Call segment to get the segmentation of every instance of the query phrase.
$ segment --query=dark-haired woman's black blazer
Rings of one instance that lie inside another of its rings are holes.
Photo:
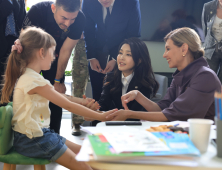
[[[103,90],[101,96],[101,97],[98,103],[99,103],[101,107],[100,110],[103,111],[107,111],[115,108],[120,109],[124,109],[122,105],[121,99],[122,93],[122,89],[116,93],[113,93],[109,91],[114,87],[114,83],[112,83],[106,86],[103,86]],[[148,98],[150,98],[151,94],[151,90],[146,87],[144,87],[141,83],[137,81],[135,75],[130,82],[126,93],[133,90],[139,90],[142,94]],[[145,111],[145,109],[135,100],[133,101],[132,101],[127,104],[129,109],[135,111]],[[108,73],[105,82],[109,82],[111,78],[113,75],[113,73]],[[139,120],[137,119],[127,119],[130,120]],[[120,79],[119,81],[121,81]]]

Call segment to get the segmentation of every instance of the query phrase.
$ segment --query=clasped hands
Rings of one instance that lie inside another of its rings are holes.
[[[110,60],[107,64],[105,69],[103,70],[100,65],[99,61],[96,59],[91,59],[90,62],[91,69],[99,73],[106,74],[109,72],[111,72],[116,64],[116,61],[114,60]]]
[[[129,109],[127,105],[127,103],[136,99],[138,92],[138,90],[133,90],[126,94],[121,97],[122,104],[124,108],[124,111],[123,109],[119,110],[116,109],[105,112],[97,111],[99,112],[102,114],[103,114],[104,120],[105,121],[125,121],[128,117],[130,113]],[[84,96],[82,97],[85,99],[87,99],[83,105],[95,111],[96,111],[100,108],[99,104],[93,99],[88,99]],[[93,119],[88,118],[84,117],[85,120],[88,121],[92,121]]]

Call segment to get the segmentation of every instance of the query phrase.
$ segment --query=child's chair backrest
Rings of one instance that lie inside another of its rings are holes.
[[[9,151],[13,144],[13,132],[11,124],[11,122],[13,114],[12,103],[10,103],[6,106],[4,106],[0,107],[0,155],[8,154],[6,153]]]

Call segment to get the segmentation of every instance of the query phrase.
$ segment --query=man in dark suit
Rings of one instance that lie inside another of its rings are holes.
[[[137,0],[83,0],[83,4],[82,9],[85,15],[86,19],[86,25],[84,30],[85,42],[86,42],[87,58],[90,62],[89,67],[89,71],[93,94],[93,98],[98,101],[101,95],[104,77],[106,73],[112,71],[116,63],[116,58],[118,53],[118,49],[119,45],[124,39],[132,37],[140,37],[141,25],[141,17],[139,1]]]
[[[22,23],[26,14],[25,8],[25,4],[24,0],[0,0],[0,81],[2,81],[2,75],[4,75],[4,68],[5,70],[6,62],[7,58],[11,51],[11,47],[14,43],[14,41],[18,38],[22,25]]]

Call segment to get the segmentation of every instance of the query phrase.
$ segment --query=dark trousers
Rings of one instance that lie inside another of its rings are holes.
[[[102,90],[104,79],[106,75],[92,70],[90,66],[90,62],[88,66],[88,67],[90,78],[92,88],[92,92],[93,98],[94,99],[98,102],[101,96]],[[97,56],[100,63],[100,65],[102,69],[105,69],[107,62],[107,55],[102,52],[97,52]],[[91,122],[91,126],[95,126],[101,121],[95,120]]]
[[[50,112],[51,110],[50,123],[50,129],[52,129],[57,133],[59,134],[60,132],[61,121],[62,115],[62,108],[50,102],[49,104]],[[50,70],[44,71],[42,71],[43,77],[48,80],[49,80],[52,85],[54,84],[54,80],[56,75],[58,59],[58,57],[57,56],[55,60],[52,64]],[[63,78],[62,77],[61,82],[64,82],[64,75]]]
[[[103,79],[104,81],[105,74],[99,73],[95,71],[92,70],[90,66],[90,63],[88,67],[89,71],[90,79],[92,88],[92,92],[93,98],[94,99],[97,101],[99,101],[99,100],[101,96],[103,84]],[[95,120],[91,122],[91,126],[95,126],[101,121]]]
[[[95,71],[92,70],[90,66],[90,62],[88,66],[90,78],[92,89],[92,93],[93,99],[97,100],[95,101],[99,101],[99,100],[101,96],[103,84],[104,79],[105,75],[106,74],[99,73]]]
[[[6,41],[8,41],[4,43],[8,45],[4,48],[7,48],[3,50],[6,52],[1,52],[0,50],[0,80],[2,83],[3,77],[2,77],[4,74],[5,70],[7,63],[6,64],[7,60],[7,59],[11,52],[11,48],[14,43],[14,42],[17,38],[13,36],[10,36],[10,35],[6,37]]]
[[[102,91],[103,84],[104,78],[106,75],[92,70],[90,66],[90,64],[89,62],[88,67],[90,78],[92,88],[92,92],[93,98],[94,99],[97,101],[99,101]],[[102,52],[98,51],[96,53],[97,59],[99,62],[102,69],[104,70],[106,66],[107,62],[107,57],[108,55]]]

